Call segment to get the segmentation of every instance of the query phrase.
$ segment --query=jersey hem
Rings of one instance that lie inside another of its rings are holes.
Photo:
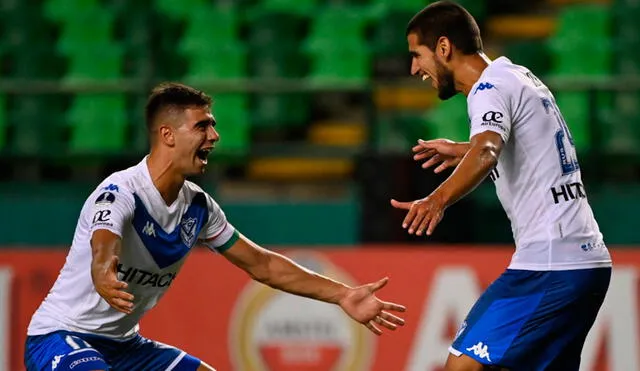
[[[570,263],[560,264],[556,263],[548,264],[537,264],[515,263],[510,264],[507,269],[519,270],[542,271],[574,270],[586,269],[601,268],[611,268],[613,264],[611,260],[606,261],[601,261],[578,263]]]

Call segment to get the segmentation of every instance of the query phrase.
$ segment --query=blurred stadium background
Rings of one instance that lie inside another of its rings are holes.
[[[405,276],[407,286],[438,282],[433,272],[448,268],[444,261],[469,270],[479,286],[486,285],[508,262],[512,242],[509,224],[489,182],[449,210],[433,238],[408,237],[400,227],[403,215],[389,207],[389,198],[407,200],[425,196],[445,178],[422,170],[411,159],[410,148],[418,138],[467,139],[468,127],[464,96],[440,103],[431,86],[409,76],[410,61],[404,35],[406,22],[430,1],[426,0],[0,0],[0,268],[9,267],[0,278],[0,312],[8,322],[0,330],[0,369],[19,370],[26,322],[57,274],[72,236],[78,213],[87,195],[106,174],[137,163],[147,150],[143,112],[146,95],[155,83],[169,80],[187,83],[211,94],[222,140],[211,158],[208,173],[196,180],[220,202],[232,223],[252,239],[266,246],[318,253],[306,263],[323,270],[325,257],[360,282],[396,271],[398,275],[416,274],[415,281]],[[640,0],[459,0],[479,21],[487,54],[492,58],[503,55],[530,68],[552,88],[573,134],[588,195],[606,240],[625,263],[629,291],[619,293],[631,301],[612,305],[611,317],[620,319],[620,310],[632,317],[607,338],[625,343],[631,354],[599,342],[590,370],[638,370],[638,323],[636,266],[640,268],[638,224],[640,163]],[[419,343],[422,303],[428,293],[419,292],[408,339],[381,340],[377,347],[361,352],[371,360],[345,366],[345,351],[332,366],[283,362],[240,367],[233,360],[234,346],[216,355],[197,354],[222,369],[271,370],[432,370],[446,352],[441,343],[432,366],[403,354],[401,361],[385,355],[383,344],[409,349]],[[467,292],[468,298],[458,303],[463,309],[442,316],[448,338],[452,336],[474,292]],[[177,329],[158,334],[164,341],[187,347],[188,330]],[[209,260],[237,285],[238,292],[247,282],[213,257]],[[207,337],[223,343],[236,332],[225,324]],[[160,305],[160,315],[171,316],[172,304]],[[224,293],[231,309],[237,296]],[[411,301],[411,292],[396,292]],[[190,283],[179,281],[188,293]],[[235,308],[224,315],[237,316]],[[454,251],[453,243],[466,246]]]

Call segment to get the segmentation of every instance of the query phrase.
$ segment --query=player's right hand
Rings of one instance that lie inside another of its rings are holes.
[[[441,164],[434,169],[434,173],[439,173],[448,168],[454,167],[458,165],[469,149],[469,143],[459,143],[446,139],[438,139],[426,141],[419,139],[417,145],[412,148],[414,155],[414,160],[419,161],[427,160],[422,164],[422,168],[426,169],[439,163]]]
[[[113,256],[107,270],[100,274],[94,276],[94,285],[98,293],[110,306],[119,311],[128,314],[132,313],[134,296],[125,291],[129,285],[125,282],[118,280],[117,275],[117,266],[119,260],[117,256]]]

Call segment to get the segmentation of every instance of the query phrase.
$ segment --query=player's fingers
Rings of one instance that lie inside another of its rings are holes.
[[[424,219],[427,214],[427,211],[422,209],[423,208],[416,207],[417,210],[409,228],[408,229],[408,234],[412,234],[417,231]]]
[[[374,292],[384,287],[388,282],[389,278],[387,277],[384,278],[374,283],[370,286],[370,291],[373,292]]]
[[[374,320],[376,323],[386,328],[392,330],[396,330],[398,326],[386,320],[380,316],[377,316]]]
[[[442,161],[442,156],[438,154],[432,157],[422,164],[422,168],[425,169],[426,169]]]
[[[116,289],[125,289],[129,286],[128,285],[126,282],[117,280],[113,283],[113,287]]]
[[[401,209],[410,210],[412,205],[412,202],[400,202],[394,199],[391,199],[391,205],[395,208]]]
[[[434,150],[424,150],[415,154],[413,157],[414,160],[420,160],[431,157],[438,153]]]
[[[109,301],[110,305],[115,309],[121,312],[129,314],[132,312],[133,304],[133,303],[125,301],[121,299],[117,298],[114,298]]]
[[[420,144],[418,144],[413,147],[412,146],[412,151],[415,152],[420,152],[425,150],[425,148]]]
[[[403,319],[392,314],[384,311],[382,311],[379,315],[379,316],[388,321],[397,325],[403,326],[405,323],[404,319]]]
[[[406,307],[402,305],[390,302],[383,302],[383,309],[386,310],[391,310],[399,312],[404,312],[406,311]]]
[[[407,228],[412,221],[413,219],[416,215],[416,207],[410,207],[408,212],[403,221],[402,226],[403,228]]]
[[[419,225],[417,225],[415,229],[416,231],[416,235],[420,236],[422,235],[429,224],[429,223],[432,218],[431,212],[427,212],[422,220]]]
[[[377,335],[381,335],[382,333],[382,331],[378,328],[370,321],[371,322],[367,322],[365,325],[370,331]]]
[[[114,297],[119,298],[128,302],[133,302],[134,298],[134,296],[130,293],[120,290],[116,290],[114,294]]]
[[[438,214],[431,218],[427,231],[427,235],[431,235],[442,218],[441,213],[438,213]]]

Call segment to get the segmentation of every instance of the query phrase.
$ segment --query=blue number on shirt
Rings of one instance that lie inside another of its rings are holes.
[[[574,141],[571,135],[565,120],[556,104],[547,98],[543,98],[542,103],[547,113],[552,113],[555,117],[559,125],[559,129],[555,132],[555,144],[557,148],[562,172],[562,175],[567,175],[575,172],[580,169],[576,153]]]

